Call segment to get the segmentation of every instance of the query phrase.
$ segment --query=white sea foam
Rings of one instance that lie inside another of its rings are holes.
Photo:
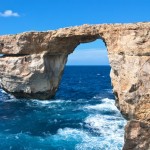
[[[16,99],[13,95],[9,94],[2,89],[0,89],[0,92],[5,94],[10,95],[8,96],[12,99]]]
[[[104,126],[105,124],[107,128],[112,127],[112,125],[115,125],[115,128],[118,128],[118,124],[119,126],[121,122],[122,123],[124,124],[123,118],[122,118],[120,113],[118,109],[116,108],[115,103],[113,99],[105,98],[101,100],[102,102],[101,104],[91,105],[84,106],[84,109],[91,110],[91,111],[94,110],[104,111],[104,110],[108,111],[107,110],[114,112],[114,110],[117,115],[113,116],[107,115],[102,115],[98,113],[89,115],[90,116],[86,118],[85,121],[91,128],[100,129],[103,127],[106,127]]]
[[[81,142],[80,143],[76,145],[76,150],[84,150],[88,149],[101,150],[109,150],[107,149],[115,150],[119,150],[118,145],[123,145],[124,130],[123,129],[126,122],[121,116],[120,113],[114,104],[115,103],[113,99],[105,98],[100,100],[103,102],[100,104],[92,105],[88,105],[84,107],[84,109],[92,111],[92,115],[91,113],[87,118],[85,118],[84,122],[87,127],[93,130],[98,136],[94,136],[82,130],[72,129],[69,128],[61,129],[58,130],[58,135],[64,136],[65,140],[70,140],[68,139],[72,138],[77,141],[78,140],[80,139]],[[115,111],[117,115],[113,116],[107,115],[101,115],[97,112],[98,113],[93,114],[93,110],[104,110]]]
[[[1,94],[2,93],[6,93],[5,94],[7,93],[2,89],[0,89]]]
[[[36,102],[41,104],[44,105],[50,104],[50,101],[46,100],[42,101],[36,101]]]
[[[113,99],[110,99],[107,98],[100,100],[104,103],[93,105],[88,105],[84,106],[84,109],[91,110],[105,111],[109,110],[107,111],[118,111],[115,105],[115,103]]]
[[[100,101],[102,101],[106,103],[111,103],[112,104],[113,103],[114,105],[114,99],[104,98]]]
[[[117,137],[119,136],[123,136],[122,135],[120,132],[116,137],[116,133],[114,136],[112,130],[108,131],[113,134],[109,134],[109,137],[95,136],[90,133],[85,131],[81,129],[63,128],[65,129],[58,129],[57,133],[53,135],[49,134],[45,134],[45,136],[33,136],[27,132],[25,133],[21,132],[16,134],[0,134],[0,138],[2,139],[2,143],[0,143],[0,146],[2,146],[4,141],[8,143],[8,147],[9,146],[15,147],[14,142],[18,143],[16,142],[24,141],[21,145],[21,147],[23,147],[27,149],[43,149],[48,150],[52,146],[56,147],[56,150],[59,146],[59,148],[67,150],[67,149],[84,150],[110,150],[120,150],[118,144],[122,144],[123,140],[119,141]]]
[[[99,136],[94,136],[89,133],[88,133],[85,131],[77,129],[66,128],[62,129],[59,129],[57,135],[58,136],[60,137],[58,138],[62,138],[66,141],[69,142],[70,140],[74,140],[79,142],[77,145],[76,143],[75,150],[85,150],[89,149],[93,150],[91,149],[98,150],[109,150],[107,149],[115,150],[119,150],[117,146],[117,142],[121,142],[119,141],[115,141],[114,139],[116,138],[112,138],[113,134],[110,136],[106,138],[103,138]],[[116,140],[118,140],[117,138]]]
[[[116,131],[117,128],[119,131],[118,126],[123,125],[124,125],[125,121],[120,117],[112,116],[105,116],[107,115],[103,116],[105,115],[95,114],[97,115],[89,115],[85,120],[85,122],[90,128],[97,129],[101,132],[102,130],[100,129],[107,129],[105,128],[109,129],[109,128],[113,130],[114,131]],[[108,132],[103,132],[106,133]],[[109,135],[109,132],[108,133]]]
[[[12,96],[11,98],[10,96],[10,99],[3,101],[7,103],[8,102],[17,102],[19,100],[17,99],[16,98]]]
[[[36,99],[29,101],[27,102],[27,106],[32,107],[43,107],[52,108],[56,108],[59,104],[66,103],[70,102],[70,100],[60,100],[62,99],[54,100],[45,100],[39,101],[41,100],[34,100]]]
[[[105,104],[104,102],[104,104],[90,105],[85,106],[84,109],[92,110],[103,111],[117,111],[117,108],[114,106],[110,104]]]
[[[115,101],[113,99],[105,98],[103,99],[101,99],[101,101],[102,103],[94,105],[88,105],[84,107],[85,111],[91,111],[92,113],[89,114],[89,115],[84,121],[87,127],[93,130],[93,132],[94,132],[100,135],[103,139],[103,141],[101,138],[101,140],[103,144],[101,145],[105,145],[105,141],[109,146],[107,148],[112,150],[112,147],[110,147],[111,143],[110,141],[113,141],[116,147],[115,147],[112,145],[115,150],[117,149],[117,143],[123,144],[123,138],[124,132],[123,128],[125,125],[126,121],[122,118],[120,113],[118,109],[117,109],[115,105]],[[109,115],[102,115],[98,112],[100,111],[110,111],[115,112],[116,115],[115,116]],[[93,110],[98,111],[93,114]]]
[[[30,136],[30,134],[24,133],[10,134],[8,135],[0,134],[0,138],[1,138],[3,143],[4,140],[5,142],[8,141],[8,146],[12,146],[13,147],[12,139],[17,142],[22,141],[24,141],[24,143],[22,143],[22,147],[26,146],[25,147],[25,149],[31,149],[32,146],[32,149],[44,149],[48,150],[50,146],[51,145],[56,146],[56,150],[57,148],[57,146],[65,150],[70,149],[69,146],[76,150],[86,150],[90,148],[95,150],[100,148],[101,147],[105,150],[102,146],[100,141],[101,140],[96,137],[94,137],[87,133],[81,130],[68,128],[63,128],[65,129],[59,129],[57,134],[53,135],[47,135],[46,137],[34,136]],[[74,147],[73,146],[69,144],[75,141],[77,141],[77,145],[76,143]],[[0,147],[2,144],[2,143],[0,143]],[[36,145],[35,143],[36,141]],[[25,142],[25,146],[24,144]],[[51,144],[52,143],[54,144]]]
[[[43,101],[37,100],[32,100],[32,102],[43,105],[46,105],[54,103],[63,103],[65,101],[63,100],[41,100]]]
[[[43,101],[37,100],[33,100],[32,102],[36,103],[43,106],[50,105],[51,104],[64,103],[66,101],[59,99],[61,100],[41,100]]]
[[[125,123],[125,121],[123,119],[111,116],[104,116],[97,114],[96,115],[92,115],[88,116],[85,120],[86,126],[92,129],[93,129],[94,132],[98,133],[106,139],[107,139],[111,140],[109,139],[116,141],[114,142],[122,143],[123,141],[124,130],[122,128],[124,127]]]

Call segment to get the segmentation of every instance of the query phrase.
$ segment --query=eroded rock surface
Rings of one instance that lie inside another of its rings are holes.
[[[123,150],[149,150],[150,148],[150,124],[149,124],[145,122],[132,120],[133,121],[128,122],[127,126],[126,124],[125,135],[125,144]]]
[[[0,53],[6,55],[0,59],[0,75],[1,87],[8,92],[11,93],[17,97],[21,97],[45,99],[54,96],[57,90],[68,54],[72,53],[77,46],[81,43],[91,42],[99,38],[103,40],[106,45],[108,51],[108,55],[111,67],[111,76],[114,93],[116,97],[116,105],[123,115],[129,121],[126,127],[124,150],[149,150],[150,148],[150,95],[150,23],[138,23],[134,24],[113,24],[91,25],[85,25],[44,32],[29,32],[13,35],[0,36]]]
[[[13,94],[14,95],[18,98],[24,98],[22,97],[30,98],[47,99],[53,96],[54,96],[59,84],[64,67],[64,65],[66,62],[67,56],[62,54],[63,55],[50,55],[45,52],[42,52],[44,53],[23,56],[13,57],[14,56],[0,58],[0,69],[1,87],[8,92]]]

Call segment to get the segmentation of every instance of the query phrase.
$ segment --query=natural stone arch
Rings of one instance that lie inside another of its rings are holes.
[[[116,105],[126,119],[130,120],[126,128],[125,141],[124,150],[132,149],[133,150],[148,150],[150,147],[150,78],[150,35],[150,23],[139,23],[135,24],[117,24],[89,25],[85,25],[45,32],[28,32],[15,35],[0,36],[0,53],[5,54],[0,60],[0,73],[1,87],[8,92],[16,96],[33,97],[43,99],[54,96],[57,90],[68,54],[72,53],[76,46],[82,43],[90,42],[100,38],[105,42],[108,51],[108,55],[111,67],[111,77],[114,93],[116,97]]]
[[[74,50],[72,54],[71,52],[68,56],[67,62],[66,65],[69,66],[67,65],[75,66],[79,65],[80,66],[98,66],[96,65],[100,66],[104,65],[105,67],[106,65],[110,66],[108,59],[108,54],[106,46],[102,39],[99,39],[99,38],[94,41],[86,43],[80,43]]]

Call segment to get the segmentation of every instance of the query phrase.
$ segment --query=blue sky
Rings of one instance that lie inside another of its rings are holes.
[[[27,31],[41,31],[52,30],[64,27],[79,25],[86,24],[114,23],[124,23],[150,21],[150,0],[1,0],[0,5],[0,35],[9,34],[13,34],[22,32]],[[85,44],[78,46],[74,53],[69,57],[68,64],[73,65],[107,65],[108,63],[106,48],[103,42],[99,40],[91,43]]]

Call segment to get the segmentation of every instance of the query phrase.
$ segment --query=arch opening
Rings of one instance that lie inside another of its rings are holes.
[[[106,147],[111,149],[114,146],[120,149],[123,147],[124,139],[124,127],[126,122],[115,105],[114,95],[113,95],[110,78],[109,73],[110,75],[110,68],[108,59],[107,52],[104,42],[99,39],[93,42],[81,44],[75,49],[73,53],[69,55],[68,59],[60,85],[55,97],[55,99],[63,99],[66,104],[64,107],[67,114],[64,118],[62,122],[67,122],[68,128],[71,132],[76,131],[75,135],[78,137],[83,136],[81,141],[79,143],[84,150],[85,143],[83,142],[87,140],[83,138],[89,138],[91,142],[85,144],[89,147],[93,149],[106,149]],[[74,139],[75,141],[78,139]]]
[[[98,39],[94,41],[89,43],[82,43],[78,46],[77,47],[72,54],[69,55],[68,60],[66,65],[76,66],[77,65],[83,66],[87,65],[98,66],[109,66],[109,64],[107,52],[106,47],[104,43],[101,39]]]

